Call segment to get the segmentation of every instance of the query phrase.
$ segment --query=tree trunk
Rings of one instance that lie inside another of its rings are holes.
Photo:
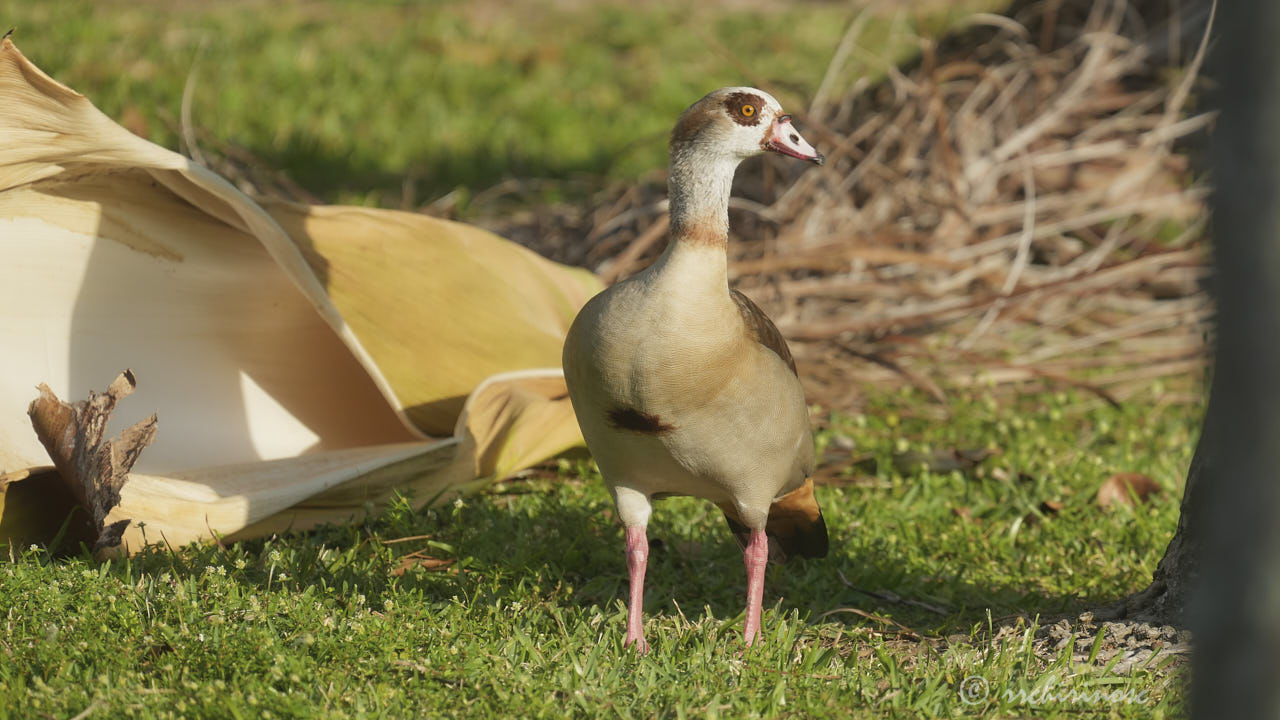
[[[1132,611],[1175,620],[1184,615],[1194,634],[1192,716],[1198,718],[1280,718],[1280,555],[1280,308],[1280,3],[1223,0],[1211,76],[1217,84],[1214,100],[1221,113],[1212,141],[1214,278],[1218,315],[1214,379],[1203,433],[1189,473],[1178,530],[1157,570],[1152,586],[1129,601]]]
[[[1154,624],[1182,626],[1186,624],[1185,610],[1199,579],[1200,540],[1204,535],[1202,506],[1204,478],[1215,478],[1219,471],[1213,458],[1224,421],[1220,418],[1216,408],[1221,404],[1213,401],[1221,394],[1215,389],[1211,393],[1200,438],[1188,471],[1177,529],[1153,575],[1153,579],[1148,587],[1125,600],[1117,610],[1118,616]]]
[[[1280,520],[1280,282],[1280,3],[1228,0],[1220,4],[1223,23],[1216,54],[1217,105],[1222,109],[1213,138],[1215,276],[1219,317],[1211,421],[1218,420],[1210,436],[1209,456],[1214,459],[1197,483],[1194,514],[1201,533],[1200,580],[1187,613],[1194,636],[1192,714],[1199,718],[1280,717]]]

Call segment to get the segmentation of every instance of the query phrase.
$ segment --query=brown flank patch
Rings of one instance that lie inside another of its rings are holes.
[[[610,424],[617,429],[626,430],[643,434],[656,435],[664,434],[674,430],[673,426],[662,421],[658,416],[641,412],[633,408],[615,408],[609,412],[608,417]]]

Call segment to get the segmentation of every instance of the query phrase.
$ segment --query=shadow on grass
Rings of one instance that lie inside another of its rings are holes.
[[[288,592],[314,588],[341,599],[364,596],[371,607],[379,607],[387,593],[416,596],[423,608],[458,598],[470,604],[551,603],[562,607],[603,608],[608,613],[627,597],[622,531],[612,516],[612,502],[600,487],[588,488],[584,496],[561,502],[568,489],[553,489],[501,495],[418,512],[394,507],[371,524],[330,527],[271,539],[243,542],[227,548],[193,546],[182,551],[148,550],[133,559],[132,573],[200,573],[209,565],[233,566],[238,556],[249,566],[238,573],[243,582],[265,592]],[[1018,584],[982,584],[963,579],[964,568],[948,562],[928,563],[884,547],[871,548],[851,532],[832,524],[832,552],[826,559],[794,561],[768,569],[765,606],[798,611],[803,618],[896,632],[905,627],[925,636],[966,635],[989,618],[999,627],[1018,616],[1049,618],[1105,604],[1117,598],[1052,597]],[[651,552],[646,581],[646,615],[712,616],[726,622],[743,612],[745,575],[740,551],[711,504],[684,498],[665,501],[673,511],[660,507],[649,529]],[[412,566],[400,575],[402,559],[416,552],[452,563],[432,570]],[[905,601],[915,601],[946,609],[945,615]]]
[[[446,146],[412,158],[404,171],[392,170],[373,156],[326,147],[314,137],[293,137],[284,147],[248,147],[250,152],[269,167],[284,170],[295,183],[329,202],[349,201],[361,197],[365,203],[382,207],[413,210],[456,190],[461,190],[458,200],[465,212],[467,198],[512,178],[563,180],[585,176],[607,176],[617,158],[626,148],[601,147],[585,157],[566,158],[521,152],[520,148],[484,147],[460,154]]]

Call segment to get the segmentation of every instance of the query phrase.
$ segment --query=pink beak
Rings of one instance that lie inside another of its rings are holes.
[[[763,145],[765,149],[796,158],[813,162],[818,165],[822,165],[825,160],[825,156],[810,145],[799,133],[791,123],[792,117],[788,115],[781,115],[775,119]]]

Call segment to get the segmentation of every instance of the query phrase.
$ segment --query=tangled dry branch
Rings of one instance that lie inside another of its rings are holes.
[[[1207,3],[1140,7],[1118,0],[1048,0],[1021,6],[1006,16],[976,15],[969,30],[938,43],[922,40],[920,59],[871,88],[834,86],[863,23],[854,20],[805,118],[805,127],[829,153],[826,166],[794,174],[796,166],[766,158],[763,168],[742,169],[734,203],[730,271],[736,285],[768,310],[792,343],[813,399],[833,407],[850,406],[865,383],[907,382],[940,396],[944,388],[986,382],[1012,388],[1029,382],[1083,387],[1114,403],[1163,377],[1193,375],[1204,366],[1211,309],[1201,285],[1208,268],[1203,240],[1206,187],[1194,181],[1187,150],[1212,122],[1212,114],[1192,111],[1190,102],[1205,52],[1210,9]],[[610,281],[637,272],[660,254],[667,224],[663,189],[658,185],[605,192],[589,216],[546,213],[503,223],[497,228],[559,259],[593,267]]]
[[[887,77],[874,85],[845,71],[850,58],[867,58],[857,42],[875,6],[853,19],[800,123],[829,156],[825,167],[803,170],[785,159],[765,158],[741,169],[731,208],[730,272],[735,284],[769,312],[790,341],[812,400],[834,408],[855,407],[866,384],[910,383],[940,398],[945,388],[987,383],[1011,390],[1030,383],[1083,387],[1113,404],[1162,378],[1196,378],[1206,363],[1211,308],[1201,284],[1208,272],[1205,205],[1208,188],[1194,177],[1188,152],[1212,123],[1212,115],[1192,108],[1211,23],[1211,0],[1019,0],[1006,15],[975,14],[968,28],[937,41],[919,37],[919,59],[903,68],[881,58]],[[480,220],[481,224],[559,261],[590,267],[611,282],[649,265],[665,247],[667,220],[663,177],[639,184],[609,185],[586,204],[523,203],[525,209]],[[248,190],[310,200],[279,175],[235,172],[253,164],[224,151],[231,177],[266,179]],[[513,195],[537,196],[547,181],[510,180],[472,199],[473,209]],[[450,214],[444,200],[423,211]]]

